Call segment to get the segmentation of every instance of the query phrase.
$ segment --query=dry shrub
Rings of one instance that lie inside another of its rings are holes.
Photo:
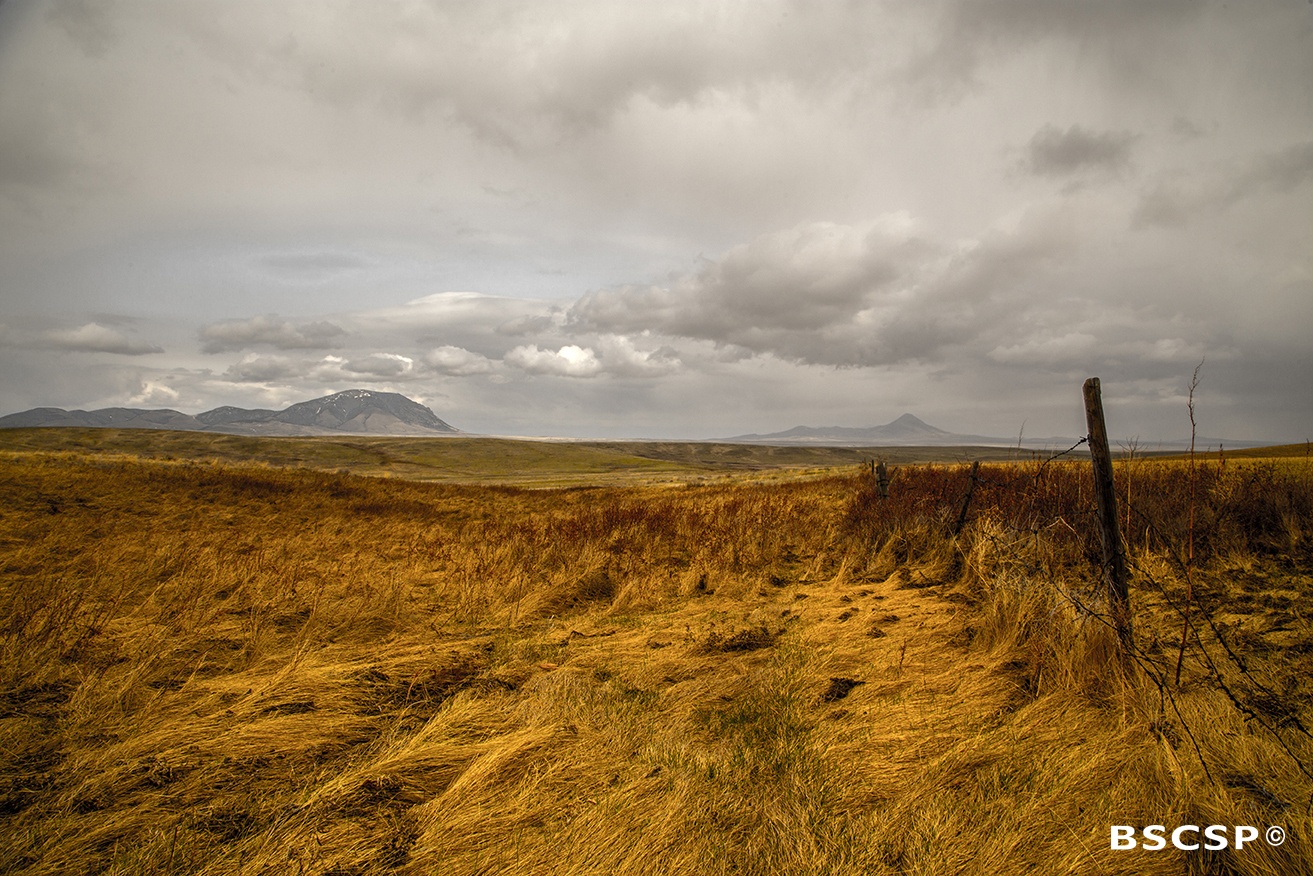
[[[782,631],[773,631],[764,626],[754,628],[740,629],[726,633],[718,630],[711,630],[705,638],[697,644],[695,651],[699,653],[728,653],[754,651],[772,646]]]

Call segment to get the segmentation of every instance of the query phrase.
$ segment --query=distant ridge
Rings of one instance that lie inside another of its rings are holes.
[[[409,435],[460,434],[458,430],[436,416],[431,409],[397,393],[353,389],[292,405],[281,411],[224,406],[192,416],[170,409],[109,408],[90,411],[43,407],[0,417],[0,428],[66,427],[180,430],[249,435],[321,435],[342,434]]]
[[[908,412],[889,423],[866,428],[798,426],[785,431],[765,434],[748,434],[725,439],[732,442],[795,445],[813,444],[818,445],[856,446],[888,445],[895,446],[961,446],[968,445],[1001,446],[1016,445],[1016,440],[970,434],[952,433],[929,424]],[[1026,445],[1061,443],[1064,439],[1027,439]]]
[[[737,443],[755,443],[788,446],[808,445],[849,447],[898,446],[943,447],[950,446],[1018,447],[1028,449],[1063,450],[1077,443],[1078,438],[1065,436],[1004,438],[970,434],[951,433],[926,423],[908,412],[887,424],[867,428],[798,426],[785,431],[765,434],[749,434],[721,440]],[[1166,441],[1134,441],[1140,453],[1172,453],[1187,450],[1191,441],[1186,438]],[[1221,446],[1236,449],[1269,446],[1272,442],[1221,439],[1198,437],[1195,442],[1198,449],[1215,451]]]

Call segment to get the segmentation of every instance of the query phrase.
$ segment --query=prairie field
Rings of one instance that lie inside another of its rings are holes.
[[[1313,874],[1313,464],[1303,447],[1190,459],[1125,458],[1115,464],[1132,578],[1134,651],[1120,655],[1106,616],[1089,463],[1073,455],[1050,459],[918,462],[895,456],[886,497],[861,455],[725,449],[436,440],[382,442],[36,430],[3,437],[0,479],[0,872],[19,874],[1016,874]],[[1111,825],[1280,825],[1286,842],[1189,851],[1110,850]]]

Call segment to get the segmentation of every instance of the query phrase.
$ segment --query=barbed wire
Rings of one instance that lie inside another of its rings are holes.
[[[1283,697],[1253,672],[1248,661],[1236,652],[1213,617],[1211,608],[1197,596],[1184,606],[1152,571],[1128,555],[1129,565],[1143,584],[1160,594],[1168,610],[1180,618],[1205,669],[1205,677],[1246,721],[1262,728],[1306,778],[1313,779],[1313,772],[1291,745],[1283,731],[1292,729],[1312,740],[1313,735],[1294,711],[1283,710],[1274,722],[1263,714]],[[1127,655],[1158,688],[1161,707],[1169,707],[1190,743],[1207,778],[1217,783],[1195,733],[1180,709],[1166,663],[1132,641]],[[1042,459],[1034,470],[1005,478],[983,474],[978,463],[972,466],[954,534],[960,534],[975,485],[981,484],[1004,491],[1027,490],[1041,481],[1050,465],[1090,441],[1086,435],[1069,447]],[[1023,567],[1031,577],[1041,577],[1060,599],[1070,605],[1078,618],[1088,619],[1118,632],[1112,618],[1063,586],[1043,568],[1023,563]],[[1155,520],[1129,501],[1125,507],[1152,535],[1172,564],[1184,575],[1193,593],[1192,564],[1184,560]],[[1039,538],[1044,530],[1061,524],[1079,538],[1081,534],[1063,514],[1044,520],[1037,517],[1013,530]],[[1016,544],[1005,545],[993,534],[976,528],[972,530],[988,539],[1000,550],[1011,553]],[[1097,510],[1092,506],[1078,510],[1078,518],[1093,518]],[[1238,673],[1244,685],[1239,688],[1227,680],[1228,671]],[[1205,641],[1204,629],[1211,634],[1212,645]],[[1307,804],[1313,812],[1313,795]]]
[[[1210,783],[1218,784],[1210,768],[1192,728],[1182,713],[1170,688],[1166,683],[1166,667],[1159,664],[1152,655],[1132,643],[1129,656],[1154,682],[1159,692],[1161,710],[1164,702],[1170,705],[1184,733],[1189,740],[1203,770]],[[1059,597],[1070,605],[1082,621],[1091,620],[1103,626],[1113,634],[1117,636],[1118,630],[1111,616],[1097,610],[1052,578],[1045,576],[1045,582]],[[1012,545],[1000,545],[999,539],[991,533],[981,534],[998,547],[1012,548]],[[1044,571],[1035,565],[1026,570],[1032,574]],[[1162,730],[1155,730],[1160,735],[1164,735]]]

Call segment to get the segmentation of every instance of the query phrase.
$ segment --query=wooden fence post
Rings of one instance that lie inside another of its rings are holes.
[[[959,536],[964,528],[972,499],[978,480],[980,463],[978,459],[972,463],[969,477],[969,481],[953,531],[954,538]]]
[[[874,470],[878,492],[881,498],[888,498],[890,480],[885,462],[881,459]]]
[[[1129,594],[1127,560],[1121,536],[1114,488],[1113,471],[1101,398],[1100,380],[1096,377],[1087,379],[1083,386],[1083,392],[1094,477],[1094,485],[1103,554],[1103,576],[1107,587],[1108,601],[1113,624],[1120,641],[1123,663],[1129,665],[1133,644],[1132,618]]]

